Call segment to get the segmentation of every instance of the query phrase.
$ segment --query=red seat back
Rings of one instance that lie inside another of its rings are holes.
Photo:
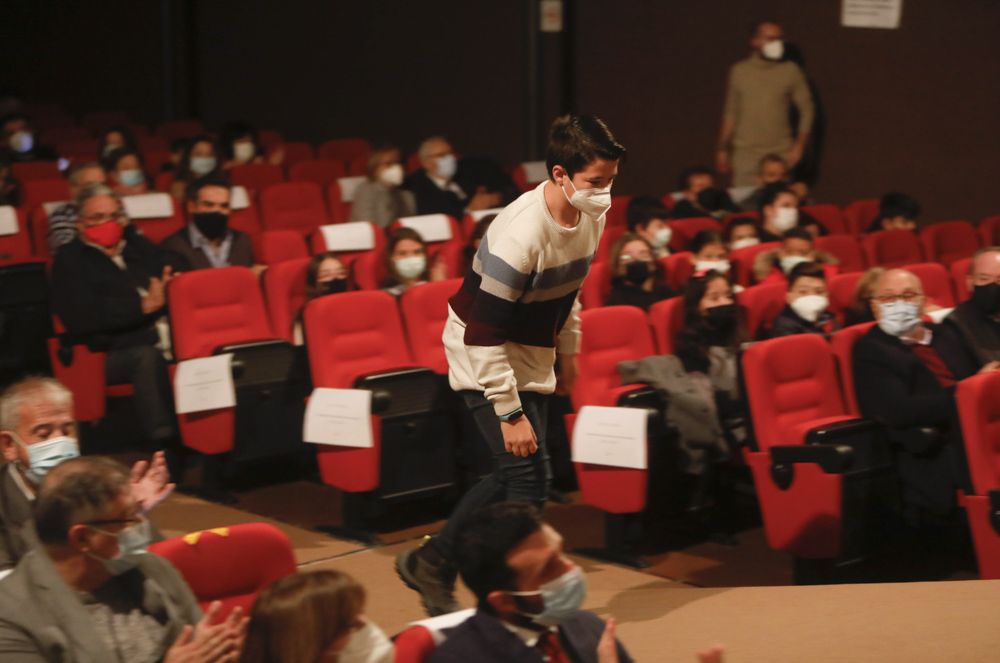
[[[25,182],[29,180],[47,180],[60,178],[61,174],[56,161],[29,161],[27,162],[16,162],[11,164],[11,173],[14,178],[20,182]]]
[[[870,266],[882,266],[888,268],[894,268],[924,261],[919,241],[914,233],[904,230],[889,230],[875,232],[865,236],[861,242],[866,256],[867,262]]]
[[[831,311],[841,316],[852,304],[857,285],[863,275],[863,272],[851,272],[844,274],[839,274],[830,279],[828,286],[829,299]]]
[[[737,295],[737,303],[745,309],[747,331],[751,338],[758,338],[764,330],[768,329],[786,304],[786,295],[787,289],[785,283],[767,283],[748,288]]]
[[[692,218],[678,219],[669,221],[668,224],[673,230],[672,237],[669,245],[672,251],[682,251],[686,250],[691,241],[697,233],[706,230],[712,230],[721,232],[722,226],[720,222],[713,218],[709,217],[696,217]]]
[[[692,261],[692,253],[685,251],[677,253],[673,253],[665,257],[660,259],[660,263],[665,271],[667,284],[674,290],[683,290],[690,279],[694,272],[694,265]]]
[[[309,253],[305,240],[299,232],[292,230],[269,230],[261,233],[255,253],[261,263],[267,265],[275,265],[284,261],[294,260],[308,257]]]
[[[829,253],[837,258],[841,273],[862,272],[866,269],[863,253],[859,242],[854,236],[843,234],[832,234],[815,238],[814,245],[816,250]]]
[[[242,164],[234,167],[230,172],[230,178],[233,185],[244,186],[252,193],[261,191],[268,186],[284,182],[284,174],[280,166],[269,164]]]
[[[956,302],[950,277],[947,269],[939,263],[928,262],[906,265],[905,268],[915,274],[920,280],[923,286],[924,294],[928,301],[944,308],[950,308],[955,306]]]
[[[609,265],[605,260],[591,264],[588,275],[580,287],[580,296],[581,304],[584,309],[591,309],[603,306],[611,290],[609,271]]]
[[[394,640],[394,663],[424,663],[436,648],[434,637],[428,629],[422,626],[410,626],[397,635]]]
[[[801,207],[802,212],[814,218],[824,226],[830,234],[842,234],[847,232],[846,224],[842,212],[836,205],[828,204],[816,204]]]
[[[582,341],[578,358],[578,376],[572,395],[573,404],[578,409],[585,405],[613,406],[617,399],[615,389],[622,384],[616,367],[620,361],[635,360],[654,354],[654,346],[646,313],[637,307],[625,306],[612,306],[582,311],[581,322]]]
[[[607,262],[612,258],[611,254],[612,248],[619,238],[627,232],[626,226],[616,226],[606,225],[599,241],[595,256],[595,261],[600,262]]]
[[[513,180],[521,192],[526,192],[532,189],[547,178],[546,167],[544,161],[536,161],[534,162],[523,162],[517,165],[512,171],[511,175]]]
[[[667,355],[675,353],[675,340],[677,335],[683,327],[684,318],[683,297],[675,297],[657,302],[650,307],[648,315],[653,332],[654,340],[658,354]]]
[[[296,230],[305,235],[314,231],[320,226],[328,222],[328,218],[320,186],[313,182],[283,182],[270,185],[260,192],[260,216],[263,227],[267,230]]]
[[[215,600],[223,602],[220,620],[225,619],[234,608],[240,607],[247,616],[260,591],[277,580],[296,572],[297,566],[291,542],[281,530],[267,523],[247,523],[193,533],[152,544],[148,550],[165,558],[178,570],[204,609]]]
[[[448,301],[459,289],[463,281],[460,277],[443,281],[431,282],[407,289],[400,298],[400,307],[410,346],[412,356],[418,359],[420,365],[425,366],[437,373],[445,375],[449,372],[442,339],[444,328],[448,315]]]
[[[94,160],[98,158],[98,153],[99,145],[98,140],[91,138],[68,141],[63,141],[56,144],[55,148],[60,157],[68,159],[74,162],[79,163]]]
[[[981,222],[978,228],[982,246],[991,246],[1000,245],[1000,215],[995,215],[984,218]]]
[[[335,160],[342,162],[346,165],[350,162],[360,159],[367,159],[371,149],[368,141],[362,138],[343,138],[341,139],[334,139],[326,141],[319,146],[318,153],[319,158]]]
[[[616,227],[627,228],[627,208],[632,199],[632,195],[616,195],[612,197],[612,203],[606,215],[606,227]]]
[[[130,223],[137,228],[152,242],[157,243],[186,226],[179,206],[171,195],[161,192],[151,192],[149,193],[123,197],[122,202],[130,218]]]
[[[44,145],[55,145],[69,141],[86,140],[92,140],[94,137],[94,132],[84,127],[63,126],[61,127],[54,127],[40,131],[38,137],[39,142]]]
[[[986,495],[992,490],[1000,489],[1000,372],[989,372],[972,377],[959,383],[956,395],[965,447],[975,494]]]
[[[847,227],[846,229],[849,234],[858,235],[862,234],[872,222],[878,214],[879,206],[879,199],[861,199],[849,203],[844,209],[844,218]]]
[[[307,142],[285,142],[280,146],[284,153],[283,164],[287,170],[294,166],[298,162],[315,158],[315,150],[312,145]]]
[[[730,252],[729,259],[732,266],[733,274],[733,281],[738,284],[747,287],[753,282],[753,267],[755,259],[759,253],[780,248],[780,242],[767,242],[743,248]]]
[[[969,257],[953,262],[950,268],[952,282],[958,303],[965,301],[971,296],[968,285],[968,278],[973,258]]]
[[[936,223],[923,228],[920,233],[920,238],[926,259],[942,263],[947,266],[958,260],[969,257],[980,248],[980,241],[975,228],[970,222],[963,220],[955,220]]]
[[[294,343],[294,324],[305,302],[306,278],[310,258],[304,257],[272,264],[263,275],[263,284],[266,302],[272,329],[277,336]]]
[[[30,212],[43,203],[69,201],[71,196],[68,181],[60,177],[55,179],[30,180],[22,184],[22,201],[20,207]]]
[[[192,138],[206,132],[200,120],[194,119],[182,119],[180,120],[173,120],[164,122],[157,127],[155,131],[155,135],[161,137],[169,143],[177,139],[183,139]]]
[[[305,181],[314,182],[325,188],[331,183],[336,181],[340,178],[347,176],[347,172],[343,162],[330,159],[308,159],[299,161],[289,168],[289,181]]]
[[[868,332],[876,323],[870,322],[849,326],[837,331],[831,336],[831,346],[837,361],[843,395],[849,413],[855,416],[860,416],[860,410],[858,405],[854,387],[852,358],[854,346],[858,339]]]

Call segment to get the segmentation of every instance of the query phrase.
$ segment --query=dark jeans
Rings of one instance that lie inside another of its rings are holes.
[[[527,501],[541,508],[546,501],[551,474],[546,440],[548,395],[529,392],[519,393],[523,409],[535,432],[538,444],[537,452],[527,457],[516,456],[505,449],[500,423],[491,404],[479,391],[461,391],[460,395],[466,408],[470,411],[482,438],[489,446],[492,453],[493,472],[475,485],[463,496],[442,530],[433,540],[438,551],[449,560],[455,560],[454,549],[458,533],[469,515],[482,508],[499,501]]]
[[[160,352],[150,344],[111,350],[107,352],[106,365],[106,380],[108,384],[130,383],[134,390],[133,401],[137,417],[148,442],[160,443],[175,437],[177,434],[171,388],[168,378],[166,364]]]

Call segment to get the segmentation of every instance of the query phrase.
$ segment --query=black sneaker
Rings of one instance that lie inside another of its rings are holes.
[[[395,568],[398,576],[407,586],[420,594],[421,600],[427,614],[432,617],[457,611],[461,609],[454,596],[454,591],[457,572],[453,566],[428,544],[430,537],[426,537],[419,548],[401,553],[396,557]]]

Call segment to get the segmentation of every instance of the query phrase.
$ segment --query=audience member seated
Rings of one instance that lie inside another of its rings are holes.
[[[364,617],[365,591],[356,580],[336,570],[319,570],[294,574],[280,579],[262,591],[253,606],[239,663],[272,663],[302,661],[335,661],[339,663],[392,663],[394,654],[393,645],[378,626]]]
[[[75,238],[77,233],[76,228],[78,221],[78,208],[74,201],[69,201],[54,210],[49,216],[47,239],[50,254],[54,256],[60,247],[70,242]],[[68,179],[71,196],[75,199],[84,188],[94,185],[102,185],[106,183],[107,176],[103,166],[97,162],[86,162],[74,166],[70,169]]]
[[[772,153],[760,158],[757,178],[760,185],[747,196],[737,202],[740,209],[747,211],[759,211],[764,190],[770,184],[788,184],[788,170],[787,163],[784,158],[777,154]]]
[[[210,136],[204,135],[192,139],[186,145],[176,169],[170,192],[176,200],[182,201],[186,194],[186,187],[195,180],[210,174],[216,175],[221,174],[220,161],[214,140]]]
[[[111,152],[104,160],[105,169],[110,179],[110,186],[121,196],[147,193],[151,188],[146,175],[142,158],[139,152],[130,148],[120,148]]]
[[[99,137],[99,141],[98,156],[102,159],[109,157],[114,150],[123,149],[127,149],[135,151],[139,150],[139,145],[131,129],[125,126],[114,126],[103,131]]]
[[[819,334],[827,337],[838,328],[834,317],[828,310],[829,302],[826,276],[822,266],[813,262],[805,262],[797,265],[789,272],[786,305],[779,315],[774,320],[768,333],[770,338],[808,333]]]
[[[654,257],[658,259],[669,255],[668,245],[672,237],[672,230],[667,223],[671,213],[659,198],[643,195],[632,198],[628,204],[626,214],[626,223],[629,232],[638,235],[647,241],[654,249]]]
[[[867,229],[868,233],[884,230],[905,230],[915,232],[917,225],[917,219],[921,212],[921,206],[915,199],[904,193],[892,192],[884,195],[880,200],[878,214]]]
[[[784,233],[793,228],[801,228],[809,231],[810,236],[823,235],[827,233],[826,229],[813,218],[799,210],[800,198],[793,190],[783,183],[765,185],[760,198],[761,202],[759,209],[761,222],[757,232],[761,242],[771,242],[781,240]]]
[[[20,183],[17,179],[13,177],[11,170],[11,159],[10,155],[0,150],[0,206],[8,206],[18,207],[22,201],[22,188]]]
[[[0,574],[14,566],[25,553],[39,545],[31,513],[39,485],[50,470],[65,461],[79,456],[78,427],[73,414],[73,397],[71,392],[54,378],[30,377],[10,386],[0,397],[0,449],[5,465],[0,471]],[[171,494],[173,489],[164,452],[156,452],[151,462],[139,461],[133,466],[130,485],[132,495],[143,514],[147,514]]]
[[[284,150],[280,148],[274,151],[268,160],[259,141],[257,129],[251,124],[240,121],[226,123],[222,129],[219,144],[222,154],[223,162],[222,169],[226,171],[240,165],[269,163],[280,166],[284,157]]]
[[[698,197],[701,191],[714,187],[715,183],[715,172],[707,166],[693,166],[684,170],[678,178],[678,190],[684,195],[675,204],[671,212],[671,218],[683,218],[702,217],[707,215],[706,210],[699,204]]]
[[[895,446],[895,460],[908,516],[913,524],[920,524],[922,515],[946,516],[954,509],[956,489],[967,487],[968,480],[954,396],[957,382],[976,373],[977,366],[954,331],[948,326],[924,322],[921,315],[924,299],[922,284],[913,273],[900,269],[892,269],[883,273],[875,285],[871,308],[877,323],[855,344],[852,360],[855,390],[862,415],[884,425],[889,441]],[[996,370],[1000,363],[992,362],[979,371]]]
[[[384,260],[385,277],[382,281],[381,288],[398,297],[410,287],[432,281],[446,280],[447,276],[447,266],[439,256],[434,259],[433,264],[429,265],[425,244],[419,233],[410,228],[400,227],[391,234],[385,249]]]
[[[874,322],[875,318],[873,313],[872,302],[875,285],[885,271],[883,267],[874,267],[867,270],[857,282],[851,303],[844,311],[844,327],[865,323]]]
[[[517,190],[511,179],[492,161],[485,159],[464,158],[459,161],[451,145],[445,138],[439,136],[426,139],[420,146],[418,152],[421,169],[406,178],[404,187],[415,194],[417,214],[445,213],[459,219],[467,212],[498,207],[511,202],[517,195]]]
[[[112,460],[91,457],[70,459],[53,469],[41,483],[33,516],[41,546],[25,554],[9,576],[0,583],[0,659],[23,661],[163,661],[167,663],[235,660],[247,625],[239,607],[217,625],[220,603],[214,603],[203,616],[192,591],[169,562],[154,554],[143,554],[150,540],[150,524],[132,495],[128,470]]]
[[[760,243],[759,235],[758,224],[754,219],[747,217],[738,217],[731,221],[726,227],[723,232],[723,238],[729,250],[733,251],[751,246],[754,246]]]
[[[385,146],[374,149],[369,156],[366,167],[366,180],[355,189],[350,221],[369,221],[383,228],[399,218],[416,214],[416,200],[413,192],[401,188],[404,178],[404,170],[402,165],[400,152],[397,147]]]
[[[762,252],[755,257],[753,272],[758,283],[785,282],[787,276],[796,265],[806,262],[815,262],[821,264],[828,280],[839,272],[838,261],[832,254],[815,250],[813,236],[807,231],[801,228],[793,228],[783,233],[780,248]]]
[[[981,366],[990,362],[1000,361],[1000,246],[992,246],[981,249],[974,254],[967,280],[968,288],[972,294],[970,299],[959,304],[945,321],[957,328],[968,347]]]
[[[497,214],[488,214],[479,219],[476,224],[463,251],[464,265],[463,274],[472,268],[473,260],[479,249],[483,238],[493,220],[496,218]]]
[[[693,274],[700,275],[713,271],[728,275],[730,271],[729,253],[722,235],[716,231],[710,230],[702,230],[695,235],[688,248],[691,254],[691,261],[693,265]]]
[[[350,276],[348,270],[335,252],[325,252],[313,256],[307,266],[306,277],[305,298],[303,308],[297,312],[293,328],[293,339],[295,345],[304,345],[303,323],[302,318],[305,305],[312,300],[322,296],[341,293],[350,290]]]
[[[177,172],[190,141],[186,138],[180,137],[172,140],[170,144],[170,160],[162,164],[161,168],[161,172]]]
[[[647,241],[638,235],[631,233],[626,233],[615,242],[611,254],[611,263],[613,267],[609,275],[611,290],[605,305],[625,305],[636,306],[646,311],[653,303],[678,295],[666,284],[663,266],[654,258],[653,249]]]
[[[448,638],[428,656],[428,663],[535,661],[568,662],[572,661],[627,662],[632,660],[622,644],[615,639],[615,619],[605,622],[592,613],[581,610],[586,594],[586,582],[582,569],[564,554],[562,536],[542,519],[536,509],[529,504],[502,502],[483,509],[467,519],[459,536],[457,557],[461,578],[476,597],[477,609],[471,617],[448,632]]]
[[[2,138],[0,150],[12,162],[47,161],[56,161],[58,156],[54,149],[49,146],[37,144],[35,134],[32,130],[28,116],[22,113],[11,113],[0,119],[0,134]]]
[[[699,216],[708,217],[721,221],[730,214],[739,211],[733,202],[728,192],[724,189],[715,187],[711,187],[700,191],[697,197],[696,204],[696,208],[700,212]]]
[[[186,206],[189,222],[186,227],[164,239],[160,246],[169,253],[169,259],[175,271],[182,271],[233,266],[251,267],[258,274],[267,267],[254,264],[251,239],[246,233],[229,228],[231,190],[229,182],[222,176],[210,175],[193,181],[188,188]]]
[[[170,448],[169,443],[176,435],[172,398],[161,348],[164,343],[156,324],[165,312],[165,287],[172,273],[161,250],[130,226],[117,194],[103,184],[83,188],[75,200],[79,209],[78,236],[60,249],[54,260],[51,279],[53,311],[63,320],[69,342],[86,344],[92,351],[106,352],[106,380],[109,384],[130,383],[134,389],[134,405],[145,436],[159,448]]]

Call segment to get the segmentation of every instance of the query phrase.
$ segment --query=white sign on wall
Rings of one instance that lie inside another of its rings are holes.
[[[847,27],[892,29],[899,29],[902,7],[902,0],[842,0],[842,26]]]

